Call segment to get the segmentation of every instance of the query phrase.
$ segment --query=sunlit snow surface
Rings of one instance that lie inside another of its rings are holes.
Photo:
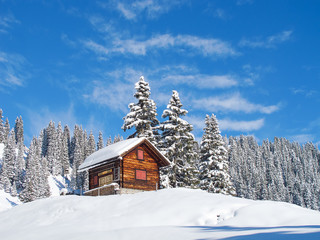
[[[216,194],[210,194],[200,190],[173,189],[154,192],[146,192],[130,195],[125,195],[94,197],[73,196],[55,197],[44,199],[21,205],[0,213],[0,233],[1,239],[22,239],[26,240],[43,239],[49,240],[58,239],[141,239],[160,239],[164,240],[171,239],[320,239],[320,213],[316,211],[305,209],[291,204],[267,201],[254,201]]]

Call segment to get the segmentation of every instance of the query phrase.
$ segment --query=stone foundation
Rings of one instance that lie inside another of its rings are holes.
[[[143,192],[143,190],[134,189],[126,188],[119,188],[119,185],[115,183],[101,187],[97,188],[84,192],[84,195],[87,196],[101,196],[108,195],[127,194],[132,194],[140,192]]]

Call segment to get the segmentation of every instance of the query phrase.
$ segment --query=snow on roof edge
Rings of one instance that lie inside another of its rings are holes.
[[[104,162],[110,159],[116,158],[121,156],[124,153],[128,151],[133,147],[140,143],[146,139],[145,137],[141,138],[133,138],[121,141],[108,146],[97,151],[92,154],[86,158],[84,162],[80,165],[78,171],[80,172],[90,168],[91,166],[95,166],[102,162]]]

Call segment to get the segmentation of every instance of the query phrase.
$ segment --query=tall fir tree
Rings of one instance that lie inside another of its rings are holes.
[[[10,126],[8,118],[6,118],[6,121],[4,127],[4,131],[3,129],[4,133],[4,143],[5,143],[7,142],[10,131]]]
[[[3,112],[1,108],[0,110],[0,143],[4,143],[5,137],[4,129],[3,118]]]
[[[110,135],[107,141],[106,146],[108,146],[112,144],[112,139]]]
[[[191,132],[193,128],[191,124],[181,118],[181,116],[185,116],[189,111],[182,109],[182,105],[177,91],[173,91],[173,93],[169,103],[163,113],[162,118],[167,118],[169,119],[161,123],[159,128],[162,132],[161,139],[157,146],[171,162],[170,166],[162,169],[161,172],[161,185],[164,187],[196,187],[198,183],[198,172],[195,165],[195,161],[197,157],[197,154],[194,150],[195,139]]]
[[[46,158],[47,157],[49,171],[54,175],[58,175],[61,174],[61,163],[59,160],[59,153],[58,138],[57,133],[54,122],[50,121],[49,125],[46,130],[47,140],[48,142]]]
[[[145,137],[154,144],[156,144],[156,140],[154,136],[156,131],[156,127],[159,123],[156,117],[157,115],[155,102],[150,98],[150,94],[151,94],[150,90],[149,83],[145,81],[142,75],[139,80],[135,85],[136,92],[133,96],[139,101],[136,103],[130,103],[128,107],[129,107],[130,111],[124,118],[124,123],[122,127],[123,130],[126,131],[130,129],[135,128],[135,132],[127,138],[140,137]]]
[[[85,158],[89,156],[90,155],[95,152],[96,148],[95,150],[95,141],[94,136],[92,132],[92,130],[89,135],[88,142],[87,140],[87,145],[86,149]]]
[[[5,145],[3,157],[3,167],[6,173],[6,177],[8,178],[10,183],[10,187],[12,186],[15,181],[17,181],[17,173],[16,154],[16,150],[15,135],[13,129],[9,134],[7,143]]]
[[[221,193],[229,195],[236,195],[236,193],[229,176],[229,166],[228,161],[227,150],[224,146],[224,142],[220,133],[218,123],[216,117],[213,113],[212,116],[207,115],[205,119],[205,125],[204,132],[200,146],[200,154],[201,154],[199,167],[200,171],[200,188],[209,192],[216,193]]]
[[[104,146],[103,136],[101,131],[99,131],[98,139],[97,146],[97,150],[99,150],[103,148]]]
[[[41,169],[40,160],[40,154],[38,150],[39,146],[38,147],[38,142],[36,138],[33,138],[29,148],[29,152],[27,158],[27,165],[26,172],[25,185],[24,189],[19,196],[22,201],[25,202],[29,202],[37,199],[41,197],[40,196],[41,186],[39,185],[41,173],[40,174]]]
[[[64,129],[62,136],[61,147],[61,156],[62,174],[65,178],[66,176],[69,172],[70,165],[69,154],[70,138],[68,126],[65,126]]]
[[[15,134],[15,138],[16,144],[21,143],[19,142],[24,142],[24,130],[22,117],[20,115],[20,118],[17,117],[15,123],[14,130]]]

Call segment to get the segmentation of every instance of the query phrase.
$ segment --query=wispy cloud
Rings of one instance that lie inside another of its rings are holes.
[[[238,5],[242,5],[251,4],[255,1],[253,0],[237,0],[236,3]]]
[[[249,131],[258,130],[264,125],[264,118],[250,121],[238,121],[227,119],[223,119],[219,121],[220,126],[220,130],[233,131],[238,131],[245,132]]]
[[[134,83],[137,82],[142,74],[140,71],[137,71],[130,68],[125,68],[121,70],[116,70],[111,72],[103,73],[100,78],[104,80],[94,81],[91,83],[92,87],[89,92],[83,94],[84,99],[100,105],[106,106],[111,109],[116,111],[120,111],[124,113],[128,111],[128,105],[133,98],[134,90]]]
[[[254,120],[248,121],[244,121],[225,119],[218,119],[219,129],[222,131],[231,131],[246,132],[251,131],[258,130],[263,127],[264,123],[264,119],[263,118],[261,119]],[[193,125],[195,129],[200,130],[202,130],[205,126],[205,120],[204,116],[203,118],[196,116],[187,116],[183,118]]]
[[[29,126],[29,130],[33,135],[34,136],[38,136],[41,130],[47,126],[51,120],[55,122],[57,125],[60,121],[62,125],[67,125],[71,127],[78,123],[77,119],[75,115],[73,106],[72,104],[66,109],[64,109],[60,111],[53,111],[50,109],[46,107],[39,109],[35,110],[31,108],[26,108],[27,112],[27,116],[29,120],[30,124]],[[33,136],[29,136],[31,141],[32,137]]]
[[[202,54],[203,56],[224,57],[233,56],[238,55],[238,52],[227,42],[218,39],[210,38],[202,38],[197,36],[185,35],[181,35],[173,36],[169,34],[160,34],[162,35],[157,35],[145,40],[127,39],[114,39],[111,44],[107,43],[104,45],[96,42],[92,40],[87,40],[83,41],[83,45],[88,49],[92,50],[97,54],[104,55],[108,55],[112,53],[122,54],[145,55],[150,51],[173,48],[176,50],[189,48],[194,54]]]
[[[202,109],[212,112],[224,111],[229,112],[243,112],[247,113],[258,112],[267,114],[271,114],[279,109],[279,104],[277,105],[264,106],[264,105],[253,103],[250,102],[244,98],[238,93],[231,95],[226,95],[214,97],[195,99],[192,101],[195,108]]]
[[[25,81],[28,76],[28,75],[25,70],[26,61],[25,58],[20,55],[16,54],[9,54],[4,52],[0,52],[0,86],[7,87],[19,87],[23,86]]]
[[[297,135],[289,136],[288,138],[293,141],[297,142],[301,144],[303,144],[307,142],[311,142],[315,140],[315,139],[314,135],[310,134],[299,134]]]
[[[161,83],[165,84],[169,82],[172,84],[184,84],[202,89],[204,88],[208,89],[223,88],[227,88],[232,87],[238,85],[238,80],[237,82],[236,77],[229,75],[212,75],[198,74],[195,74],[191,75],[168,75],[164,77],[161,79]]]
[[[310,97],[318,95],[319,92],[315,90],[308,90],[304,88],[291,88],[292,93],[296,95],[303,95],[307,97]]]
[[[87,121],[80,121],[76,115],[73,103],[64,109],[60,110],[53,110],[46,107],[41,108],[36,110],[29,108],[24,108],[27,109],[27,117],[30,123],[29,127],[29,131],[33,136],[26,136],[26,141],[31,141],[32,137],[34,136],[38,136],[41,130],[48,126],[49,122],[54,121],[56,128],[59,122],[60,122],[63,128],[67,124],[73,133],[73,128],[76,124],[84,126],[82,127],[89,132],[92,130],[96,137],[100,130],[104,130],[104,124],[100,122],[91,115],[86,117]]]
[[[113,5],[116,10],[125,18],[128,20],[136,20],[141,13],[145,13],[148,18],[155,18],[162,14],[169,12],[172,8],[180,5],[184,3],[186,1],[180,0],[137,0],[133,1],[126,2],[122,1],[113,1]]]
[[[277,45],[281,43],[285,42],[291,39],[293,31],[291,30],[285,30],[287,31],[282,31],[281,33],[274,35],[270,36],[264,39],[258,38],[257,38],[253,40],[243,39],[239,42],[239,46],[243,47],[260,48],[273,48]]]
[[[8,29],[9,29],[15,24],[19,24],[20,22],[11,14],[8,15],[0,16],[0,33],[8,33]]]

